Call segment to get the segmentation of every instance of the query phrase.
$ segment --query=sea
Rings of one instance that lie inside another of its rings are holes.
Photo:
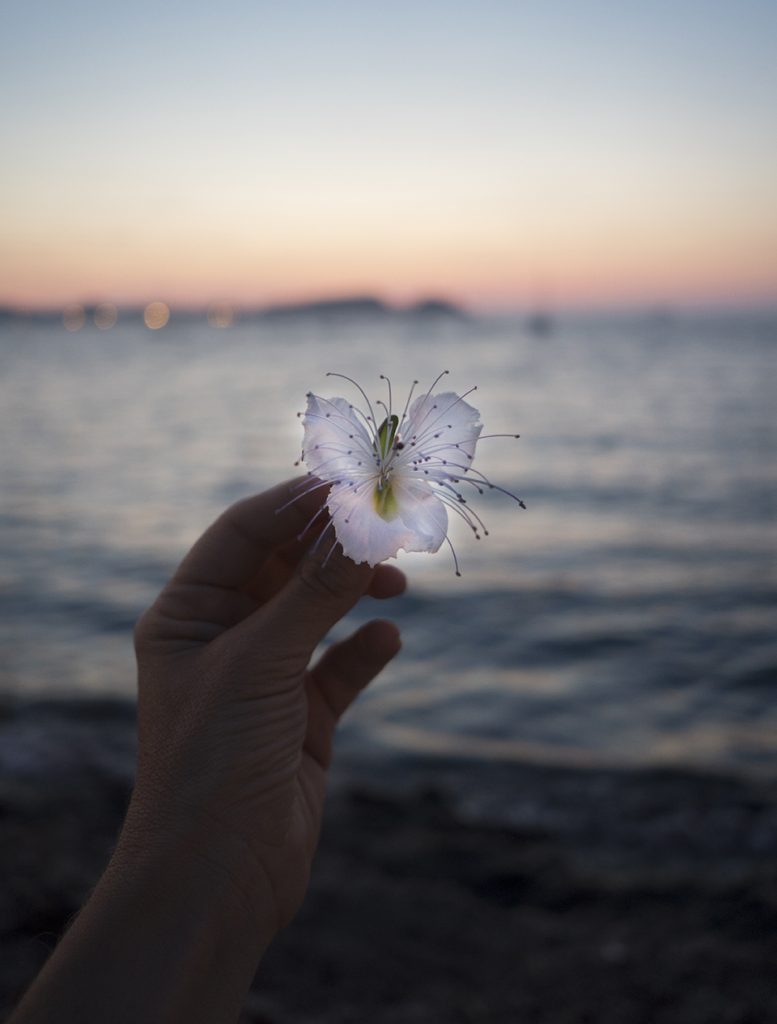
[[[478,541],[458,519],[449,527],[462,575],[456,576],[451,554],[399,556],[410,583],[405,596],[380,605],[367,599],[334,633],[340,637],[371,616],[392,616],[403,632],[403,652],[352,708],[340,734],[342,748],[385,759],[407,753],[588,766],[675,766],[777,776],[777,314],[764,311],[566,314],[549,318],[370,315],[247,321],[222,330],[195,318],[175,318],[162,330],[147,330],[139,316],[122,315],[113,329],[68,331],[57,321],[5,320],[0,328],[0,697],[17,700],[131,697],[136,693],[131,628],[197,535],[230,503],[296,474],[305,394],[358,396],[334,371],[356,379],[373,399],[386,398],[381,373],[391,378],[395,404],[402,403],[413,379],[427,385],[446,369],[445,388],[470,394],[487,432],[521,435],[481,440],[475,466],[495,483],[523,499],[526,509],[496,489],[473,498],[490,534]]]

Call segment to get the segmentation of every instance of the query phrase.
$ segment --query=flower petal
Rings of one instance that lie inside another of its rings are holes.
[[[479,411],[453,392],[444,392],[440,394],[419,396],[410,406],[402,433],[402,439],[405,444],[404,452],[412,455],[413,459],[430,457],[436,463],[446,459],[461,466],[467,466],[474,456],[477,440],[482,430]]]
[[[302,458],[309,470],[321,479],[327,481],[336,480],[345,475],[349,479],[357,479],[375,470],[375,459],[372,442],[364,426],[350,404],[343,398],[324,399],[309,393],[305,412],[302,420],[304,428]]]
[[[392,519],[385,519],[377,513],[374,497],[375,482],[352,487],[347,484],[334,485],[326,503],[338,538],[345,554],[356,562],[366,562],[371,566],[397,554],[399,550],[437,552],[447,533],[447,510],[425,481],[407,481],[394,478],[391,485],[396,501],[397,513]]]
[[[448,520],[447,509],[430,485],[424,481],[407,479],[397,474],[393,481],[392,487],[398,504],[400,517],[408,528],[412,529],[416,539],[411,546],[403,544],[405,551],[416,551],[437,552],[447,534]]]

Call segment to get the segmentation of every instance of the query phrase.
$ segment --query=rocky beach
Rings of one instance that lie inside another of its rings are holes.
[[[405,756],[391,760],[349,753],[337,763],[309,896],[297,920],[278,938],[261,965],[242,1017],[244,1024],[347,1024],[368,1021],[596,1024],[758,1024],[777,1019],[777,787],[772,781],[669,770],[604,770]],[[47,956],[109,858],[131,790],[134,758],[134,711],[131,702],[109,700],[29,701],[6,699],[0,712],[0,873],[0,1008],[7,1013]]]

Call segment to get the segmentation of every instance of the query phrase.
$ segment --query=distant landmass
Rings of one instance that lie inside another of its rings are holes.
[[[464,318],[469,315],[463,308],[449,301],[435,298],[428,298],[407,306],[392,305],[374,296],[364,295],[293,303],[279,304],[250,311],[237,311],[243,320],[254,316],[266,319],[279,319],[304,317],[317,318],[334,318],[355,317],[376,318],[404,316],[414,316],[449,318]]]
[[[427,298],[406,306],[392,305],[372,295],[356,295],[336,298],[277,304],[260,307],[248,307],[235,303],[218,303],[208,309],[169,305],[170,320],[206,320],[219,326],[229,326],[233,323],[260,320],[276,321],[301,318],[319,319],[420,317],[430,319],[466,319],[470,316],[464,308],[450,301],[439,298]],[[75,312],[78,325],[94,320],[99,310],[109,306],[115,313],[112,323],[130,318],[143,320],[146,305],[118,306],[109,303],[72,304],[65,309],[33,310],[0,306],[0,323],[23,322],[53,323]],[[214,309],[218,315],[214,321]]]
[[[371,296],[355,296],[298,303],[279,304],[257,310],[256,315],[269,318],[339,316],[383,316],[393,311],[391,307],[378,298]]]

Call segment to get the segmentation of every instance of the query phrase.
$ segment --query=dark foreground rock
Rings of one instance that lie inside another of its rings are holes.
[[[606,772],[409,758],[387,762],[350,758],[339,766],[308,900],[296,922],[277,940],[262,964],[243,1016],[245,1024],[385,1022],[584,1022],[637,1024],[735,1022],[758,1024],[777,1020],[777,792],[772,784],[674,772]],[[0,1013],[7,1011],[47,955],[105,864],[128,800],[133,756],[133,709],[117,703],[8,705],[0,714]]]

